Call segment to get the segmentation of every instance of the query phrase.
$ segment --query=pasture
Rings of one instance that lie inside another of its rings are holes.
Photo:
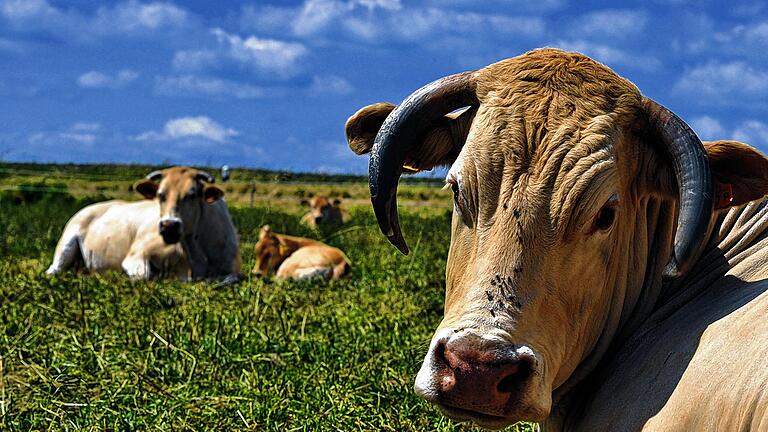
[[[380,235],[368,201],[364,178],[281,178],[270,173],[254,174],[226,185],[231,212],[240,235],[245,281],[235,286],[220,286],[213,282],[133,281],[118,273],[84,277],[69,274],[59,277],[43,276],[65,221],[85,204],[109,197],[131,198],[130,184],[148,171],[145,167],[57,167],[0,165],[0,338],[0,430],[334,430],[451,431],[475,429],[450,422],[412,392],[412,384],[432,333],[442,316],[445,260],[450,238],[448,217],[451,195],[434,182],[417,180],[401,188],[403,224],[413,250],[411,257],[403,257]],[[320,239],[345,251],[354,264],[350,278],[337,282],[280,282],[250,277],[252,250],[259,228],[267,222],[276,231]],[[352,220],[336,232],[317,232],[298,224],[303,211],[297,203],[310,190],[342,195]],[[508,430],[531,431],[531,425],[516,425]],[[254,183],[258,189],[250,206],[250,188]]]

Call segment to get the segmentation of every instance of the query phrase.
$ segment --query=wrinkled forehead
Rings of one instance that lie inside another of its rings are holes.
[[[504,107],[518,107],[526,112],[532,112],[543,116],[551,121],[557,121],[564,116],[581,115],[585,117],[592,117],[603,114],[638,109],[641,104],[641,96],[639,90],[629,81],[621,77],[608,67],[580,54],[547,49],[542,49],[492,64],[478,71],[476,76],[478,97],[482,105]],[[556,108],[553,112],[550,108]]]
[[[183,167],[174,167],[163,171],[163,176],[160,185],[160,189],[164,191],[175,191],[182,194],[197,187],[199,183],[196,178],[198,171],[194,169]]]
[[[480,105],[464,148],[451,171],[468,170],[476,172],[534,179],[547,179],[549,183],[557,182],[560,176],[581,158],[602,148],[615,146],[635,120],[642,106],[642,96],[636,87],[605,66],[579,54],[544,49],[491,65],[479,71],[477,76]],[[490,176],[483,174],[484,182]]]

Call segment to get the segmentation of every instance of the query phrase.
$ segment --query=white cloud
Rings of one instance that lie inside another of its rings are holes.
[[[41,32],[68,41],[89,42],[107,35],[141,37],[163,31],[174,30],[189,26],[194,20],[192,15],[186,10],[168,2],[156,2],[142,3],[136,0],[129,0],[110,6],[101,6],[92,14],[84,14],[73,8],[59,8],[44,0],[0,0],[0,15],[6,19],[10,27],[21,32]]]
[[[637,34],[643,32],[648,19],[648,15],[645,11],[629,10],[603,10],[590,13],[576,19],[573,33],[581,37],[592,35],[590,36],[610,37],[614,39]]]
[[[407,9],[392,16],[385,31],[387,33],[394,33],[404,39],[414,41],[433,37],[438,34],[471,33],[510,35],[520,35],[528,37],[533,37],[543,35],[546,25],[542,19],[533,17],[514,17],[503,15],[484,14],[468,12],[458,12],[435,8],[427,8],[425,9]]]
[[[93,122],[75,122],[69,128],[60,130],[37,131],[30,134],[27,138],[27,142],[30,150],[36,150],[45,153],[54,152],[62,148],[62,146],[74,149],[86,150],[91,151],[96,147],[93,145],[103,138],[100,124]]]
[[[139,77],[139,73],[128,69],[120,70],[116,75],[110,75],[96,71],[90,71],[83,74],[78,77],[77,82],[80,87],[87,88],[105,88],[116,89],[121,88]]]
[[[326,76],[314,76],[310,88],[310,92],[316,94],[334,94],[345,95],[351,93],[354,89],[352,85],[345,79],[341,77],[333,75],[328,75]]]
[[[135,0],[131,0],[117,5],[112,8],[103,7],[99,8],[94,19],[94,24],[102,33],[122,33],[184,27],[190,19],[189,13],[171,3],[160,2],[140,3]]]
[[[182,117],[169,120],[165,125],[162,131],[146,131],[135,138],[140,141],[158,141],[173,140],[185,138],[203,138],[211,141],[220,142],[225,142],[228,138],[239,135],[237,131],[233,129],[225,127],[206,116],[198,116],[194,117]]]
[[[750,145],[760,148],[764,151],[768,151],[768,124],[759,120],[751,119],[739,122],[731,129],[715,118],[706,115],[693,118],[690,122],[691,127],[702,140],[711,140],[732,139],[744,142]]]
[[[65,140],[70,140],[81,143],[88,144],[93,144],[97,139],[96,134],[86,133],[63,132],[59,134],[59,137]]]
[[[55,9],[45,0],[2,0],[0,3],[0,13],[7,18],[14,19],[25,19],[54,13]]]
[[[693,96],[696,100],[714,104],[722,104],[735,103],[740,99],[756,100],[764,98],[768,92],[768,72],[753,67],[745,62],[738,61],[726,63],[712,61],[704,65],[694,68],[685,72],[679,80],[674,84],[674,91],[679,94],[687,94]]]
[[[20,42],[5,38],[0,37],[0,51],[19,52],[23,52],[26,44]]]
[[[351,5],[345,2],[330,0],[306,0],[293,24],[294,31],[298,35],[306,35],[314,33],[326,27],[335,19],[342,16],[346,13],[351,10]]]
[[[307,50],[302,44],[269,39],[264,39],[251,36],[244,38],[226,32],[217,28],[212,31],[221,45],[225,47],[230,57],[242,63],[261,70],[280,72],[290,72],[296,65],[297,60],[306,54]]]
[[[622,50],[608,46],[589,42],[581,40],[568,41],[564,40],[560,40],[551,45],[566,50],[576,51],[587,55],[611,67],[623,66],[648,71],[656,70],[660,67],[661,63],[658,59],[651,57],[635,53],[628,53]]]
[[[175,69],[182,70],[201,70],[214,67],[220,63],[220,53],[214,50],[182,50],[175,53],[172,64]]]
[[[753,48],[757,46],[761,46],[765,47],[768,43],[768,22],[765,21],[747,25],[741,24],[734,27],[728,31],[722,32],[714,32],[713,39],[717,42],[728,45],[735,45],[739,47]]]
[[[190,75],[182,75],[184,76],[164,77],[157,77],[155,80],[155,86],[154,90],[156,94],[171,96],[186,96],[223,98],[250,99],[265,97],[267,93],[263,88],[228,80]]]
[[[535,1],[527,0],[484,0],[485,4],[493,4],[500,9],[501,7],[515,10],[521,13],[542,12],[557,10],[567,6],[567,2],[562,0],[539,0]],[[430,0],[428,3],[438,7],[455,6],[464,6],[475,7],[477,4],[477,0]]]
[[[350,18],[349,15],[358,9],[363,8],[369,14],[377,9],[388,11],[398,11],[402,9],[402,5],[400,0],[351,0],[347,1],[331,0],[306,0],[303,5],[293,18],[293,30],[296,35],[304,36],[313,34],[326,28],[335,21],[344,18]]]
[[[91,132],[99,131],[102,127],[100,123],[94,122],[76,122],[70,128],[72,131]]]
[[[706,140],[714,140],[723,139],[726,135],[725,129],[719,120],[706,115],[694,118],[689,122],[692,128],[701,139]]]
[[[733,139],[745,142],[751,145],[762,147],[764,150],[768,148],[768,124],[757,120],[748,120],[743,122],[734,130]]]
[[[545,20],[539,17],[511,16],[500,14],[488,14],[448,8],[441,4],[436,7],[404,7],[400,1],[388,0],[306,0],[300,7],[247,6],[242,9],[239,23],[244,28],[259,31],[267,30],[281,34],[289,32],[298,37],[307,38],[336,33],[340,36],[349,35],[359,40],[383,45],[393,41],[429,42],[456,35],[468,35],[473,38],[515,35],[526,37],[542,36],[546,30]]]
[[[263,32],[278,32],[283,34],[292,32],[292,24],[300,12],[299,8],[283,7],[268,5],[258,6],[249,4],[242,7],[238,17],[238,23],[241,29]]]
[[[378,8],[386,10],[399,10],[403,7],[400,0],[353,0],[349,2],[353,5],[359,5],[365,7],[371,10]]]
[[[672,39],[671,47],[685,56],[689,57],[695,54],[708,54],[715,58],[722,58],[725,53],[730,58],[737,56],[747,59],[752,63],[760,56],[755,57],[755,52],[759,52],[768,48],[768,20],[752,21],[753,15],[760,16],[759,12],[749,16],[751,22],[730,26],[724,20],[713,20],[710,16],[701,14],[685,14],[682,19],[681,28],[696,30],[682,37],[678,36]],[[724,31],[723,26],[728,26]]]
[[[233,63],[262,72],[276,73],[283,76],[289,76],[296,72],[299,60],[307,54],[307,50],[303,44],[258,37],[252,35],[244,38],[240,36],[226,32],[218,27],[210,31],[216,38],[219,46],[215,49],[185,50],[177,51],[174,56],[173,65],[178,70],[196,71],[221,67],[227,63]]]

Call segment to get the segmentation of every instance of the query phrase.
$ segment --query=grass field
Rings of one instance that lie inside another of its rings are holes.
[[[413,395],[412,383],[431,336],[442,315],[445,258],[450,237],[446,211],[450,201],[428,195],[434,205],[409,207],[403,215],[405,229],[414,253],[402,258],[379,233],[368,205],[350,208],[351,221],[337,232],[316,233],[298,224],[302,212],[296,205],[275,205],[264,197],[253,208],[239,201],[230,207],[240,235],[245,272],[253,265],[252,249],[259,227],[268,222],[275,231],[320,238],[345,250],[354,264],[350,278],[339,282],[282,282],[248,277],[242,284],[222,287],[212,282],[133,281],[118,273],[84,277],[72,275],[49,277],[43,276],[64,223],[77,210],[95,198],[73,197],[62,191],[40,195],[19,205],[7,192],[0,201],[0,430],[352,430],[433,431],[474,430],[445,420],[436,409]],[[364,188],[359,182],[349,184],[349,189]],[[527,424],[509,430],[532,430]],[[439,189],[425,184],[412,188]],[[112,196],[109,190],[100,190],[101,196]],[[0,184],[11,184],[6,176]]]

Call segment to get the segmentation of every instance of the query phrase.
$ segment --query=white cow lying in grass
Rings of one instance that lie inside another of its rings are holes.
[[[185,167],[175,167],[151,173],[136,188],[147,200],[138,202],[110,201],[90,205],[76,213],[67,224],[56,248],[53,261],[46,273],[53,274],[72,268],[96,272],[111,270],[123,270],[131,277],[147,279],[153,277],[174,275],[182,280],[215,277],[223,277],[227,281],[239,280],[240,262],[238,238],[226,205],[222,199],[223,191],[215,186],[203,184],[214,182],[213,177],[204,172]]]

